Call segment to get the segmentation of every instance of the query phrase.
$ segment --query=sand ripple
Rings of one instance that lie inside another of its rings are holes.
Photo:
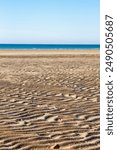
[[[26,57],[0,57],[0,150],[49,150],[53,149],[70,150],[99,150],[100,141],[99,132],[100,128],[99,115],[99,54],[92,55],[82,55],[72,56],[68,55],[63,57],[57,56],[58,57],[52,56],[34,57],[30,58]]]

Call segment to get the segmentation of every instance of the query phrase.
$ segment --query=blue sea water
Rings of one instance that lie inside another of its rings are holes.
[[[23,49],[21,50],[26,49],[33,49],[31,50],[36,49],[99,49],[100,47],[100,45],[86,45],[72,44],[0,44],[0,49]]]

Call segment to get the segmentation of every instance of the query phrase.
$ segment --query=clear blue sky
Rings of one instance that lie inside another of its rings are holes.
[[[100,21],[99,23],[100,17],[100,6],[99,1],[101,0],[0,0],[0,43],[39,43],[37,44],[44,43],[58,43],[87,44],[99,44],[100,36],[100,28],[99,30]]]

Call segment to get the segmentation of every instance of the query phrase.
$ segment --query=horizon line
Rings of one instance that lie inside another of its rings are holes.
[[[65,44],[61,43],[48,43],[50,44],[46,43],[41,44],[43,43],[0,43],[0,45],[4,45],[2,44],[6,45],[10,44],[8,45],[12,44],[10,45],[17,45],[15,44],[20,45],[100,45],[100,42],[99,44],[95,43],[97,44],[92,43],[94,44],[78,44],[74,43],[76,44],[70,43],[63,43]]]

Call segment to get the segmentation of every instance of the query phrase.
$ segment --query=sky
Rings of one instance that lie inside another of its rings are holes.
[[[100,38],[100,5],[99,0],[0,0],[0,43],[15,44],[25,44],[23,43],[32,44],[99,44]]]

